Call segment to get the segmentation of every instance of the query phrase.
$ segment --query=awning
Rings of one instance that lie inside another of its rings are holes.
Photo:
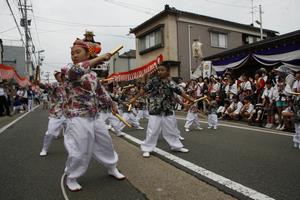
[[[285,65],[295,71],[300,70],[300,30],[298,30],[293,32],[278,36],[270,38],[254,43],[245,45],[204,58],[207,62],[208,60],[212,61],[212,66],[218,74],[222,73],[228,69],[236,69],[241,67],[247,64],[249,60],[253,61],[254,60],[258,63],[265,66]]]
[[[5,80],[14,79],[21,87],[25,87],[32,84],[30,82],[26,77],[21,77],[14,68],[15,67],[10,66],[6,66],[2,64],[0,64],[0,75],[3,80]]]

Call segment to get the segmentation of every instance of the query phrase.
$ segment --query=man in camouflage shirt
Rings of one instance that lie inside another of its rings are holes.
[[[173,151],[183,152],[185,153],[190,150],[183,148],[183,145],[179,139],[179,133],[175,131],[176,125],[175,115],[173,115],[176,102],[174,97],[174,93],[178,94],[191,101],[195,101],[192,98],[185,94],[175,82],[170,80],[170,66],[165,62],[162,63],[157,66],[157,76],[153,77],[141,90],[140,94],[148,93],[149,99],[149,119],[146,136],[145,140],[141,143],[141,149],[143,152],[143,157],[149,157],[151,152],[153,151],[157,143],[158,137],[162,133],[164,138],[168,143]],[[136,99],[132,99],[133,102]]]

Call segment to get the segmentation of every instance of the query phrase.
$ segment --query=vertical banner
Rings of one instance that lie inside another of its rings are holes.
[[[203,73],[203,78],[206,77],[210,77],[211,75],[211,69],[212,65],[211,61],[205,61],[202,63]]]

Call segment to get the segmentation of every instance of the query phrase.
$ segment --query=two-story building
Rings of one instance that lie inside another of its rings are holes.
[[[201,15],[175,9],[166,5],[164,10],[148,20],[129,31],[136,35],[136,65],[140,66],[154,59],[159,55],[162,54],[165,61],[169,61],[172,66],[171,73],[173,77],[179,76],[185,79],[189,79],[192,73],[198,66],[200,64],[199,59],[195,59],[192,54],[192,45],[195,40],[199,40],[202,45],[203,58],[212,55],[247,44],[255,42],[260,40],[260,28],[252,26]],[[263,38],[267,38],[276,36],[277,32],[272,30],[263,29]]]
[[[125,52],[122,54],[116,53],[118,54],[113,55],[109,62],[109,74],[120,72],[127,71],[134,69],[136,66],[136,50],[130,50],[126,52]]]
[[[3,58],[2,63],[5,65],[14,67],[18,74],[22,76],[28,77],[28,73],[26,68],[25,53],[25,47],[21,46],[19,41],[8,41],[4,40],[3,49]]]

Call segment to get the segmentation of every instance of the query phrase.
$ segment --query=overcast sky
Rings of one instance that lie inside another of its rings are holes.
[[[76,37],[82,38],[85,30],[93,30],[96,36],[95,39],[102,43],[102,53],[109,51],[120,44],[124,45],[124,50],[135,49],[135,44],[134,35],[129,35],[129,29],[135,27],[164,9],[164,5],[167,4],[177,9],[245,24],[252,24],[251,9],[251,0],[144,0],[39,0],[27,0],[32,6],[33,12],[29,11],[29,19],[33,20],[30,28],[35,46],[37,50],[46,50],[43,54],[45,58],[42,68],[44,72],[48,71],[52,72],[65,64],[71,62],[70,55],[70,48]],[[258,5],[261,4],[263,11],[263,28],[274,30],[282,34],[294,31],[300,29],[300,0],[253,0],[254,7],[254,21],[259,19]],[[0,38],[7,43],[7,39],[12,40],[20,40],[20,35],[16,27],[15,23],[5,0],[0,0]],[[17,9],[17,4],[18,0],[8,0],[19,23],[20,15]]]

